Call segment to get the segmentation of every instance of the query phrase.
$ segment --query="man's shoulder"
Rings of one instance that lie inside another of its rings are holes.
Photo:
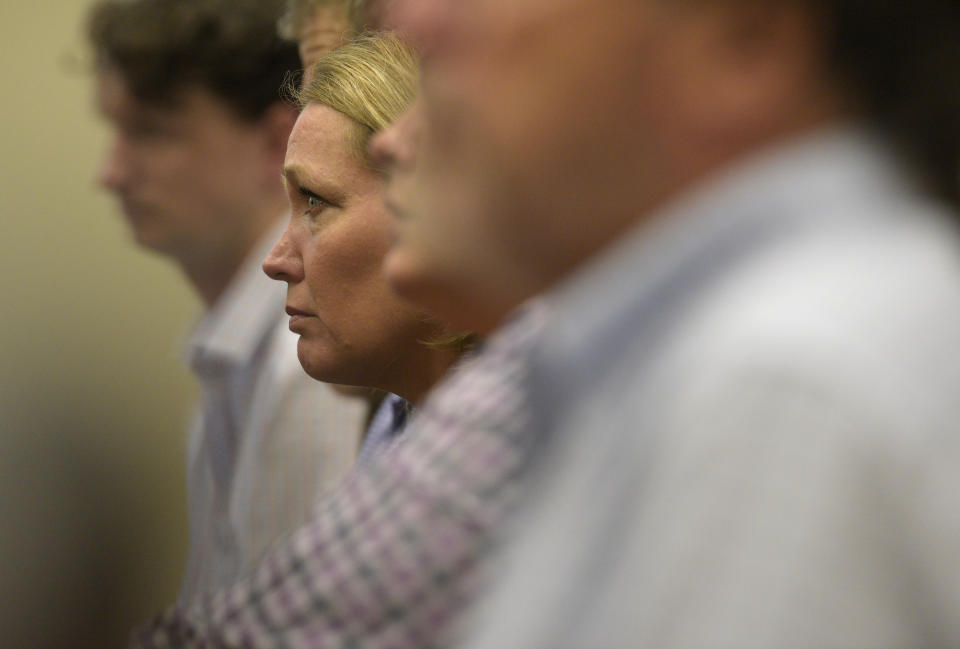
[[[594,383],[569,405],[561,438],[590,437],[580,444],[601,448],[604,459],[635,470],[657,457],[657,470],[682,460],[700,468],[729,464],[730,471],[785,472],[812,458],[848,471],[847,476],[896,481],[942,463],[942,457],[955,452],[956,422],[960,420],[960,255],[960,246],[949,226],[905,223],[901,226],[874,225],[815,236],[766,251],[716,281],[668,320],[654,340],[638,321]]]
[[[672,333],[680,345],[695,345],[704,350],[724,347],[769,353],[778,346],[800,353],[806,345],[858,350],[879,356],[908,355],[926,346],[960,342],[960,240],[936,224],[893,224],[866,224],[811,233],[766,249],[710,284],[678,318]]]

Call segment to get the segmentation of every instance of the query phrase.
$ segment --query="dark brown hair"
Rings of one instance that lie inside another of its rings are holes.
[[[830,63],[840,82],[853,92],[865,117],[887,135],[916,166],[931,191],[956,207],[960,205],[960,0],[809,0],[809,4],[821,12],[826,29],[825,40]]]
[[[92,7],[88,21],[88,34],[97,66],[109,67],[119,71],[134,97],[143,102],[160,105],[175,104],[180,91],[194,86],[208,90],[229,105],[240,117],[255,120],[281,98],[279,90],[286,77],[299,71],[300,65],[296,45],[281,38],[277,32],[277,21],[281,12],[281,0],[103,0]]]

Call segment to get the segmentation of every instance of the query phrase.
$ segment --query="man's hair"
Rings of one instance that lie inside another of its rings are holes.
[[[397,119],[414,99],[417,90],[418,64],[416,53],[395,36],[387,33],[365,33],[347,44],[329,52],[313,65],[311,82],[294,94],[301,108],[316,103],[328,106],[350,118],[357,126],[354,151],[361,160],[367,160],[367,145],[373,134],[383,129]]]
[[[285,9],[278,23],[278,31],[284,38],[295,41],[299,40],[305,28],[319,7],[334,7],[342,10],[350,30],[349,36],[356,36],[369,28],[367,12],[369,0],[286,0]]]
[[[865,116],[889,136],[913,162],[931,191],[955,206],[960,206],[960,0],[806,0],[817,11],[821,11],[826,28],[825,41],[830,64],[842,84],[851,90]]]
[[[181,91],[197,87],[207,90],[225,102],[240,117],[255,121],[273,104],[282,100],[280,90],[287,76],[298,73],[300,66],[296,45],[283,39],[277,34],[276,27],[282,0],[103,0],[91,8],[88,20],[88,34],[97,66],[118,71],[134,97],[146,103],[166,106],[175,105]]]

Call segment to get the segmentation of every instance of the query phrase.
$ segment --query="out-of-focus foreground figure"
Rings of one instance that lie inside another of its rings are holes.
[[[100,170],[99,182],[117,197],[136,242],[178,263],[206,307],[187,344],[186,359],[203,386],[202,402],[191,429],[188,448],[189,558],[181,598],[187,600],[213,588],[227,586],[251,566],[270,542],[305,519],[318,494],[332,486],[353,463],[364,406],[307,377],[296,362],[296,337],[287,328],[283,290],[260,273],[260,261],[277,239],[289,208],[279,175],[296,109],[280,99],[279,86],[300,67],[295,46],[276,36],[279,2],[203,0],[108,0],[93,7],[88,28],[96,58],[97,105],[113,129],[113,141]]]
[[[960,144],[960,5],[942,2],[673,2],[661,0],[396,0],[390,20],[421,47],[424,59],[421,149],[406,169],[406,209],[387,268],[399,290],[433,304],[439,316],[497,323],[517,304],[540,293],[555,311],[528,369],[535,412],[529,431],[540,440],[538,471],[523,521],[505,559],[503,578],[475,622],[472,649],[584,647],[944,647],[960,645],[960,406],[960,242],[956,233]],[[456,287],[486,301],[470,314],[457,308]]]

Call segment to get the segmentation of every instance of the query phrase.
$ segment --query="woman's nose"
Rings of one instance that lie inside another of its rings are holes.
[[[272,279],[292,283],[302,280],[303,273],[302,259],[298,253],[291,231],[291,227],[289,224],[279,239],[263,261],[262,266],[263,271]]]

